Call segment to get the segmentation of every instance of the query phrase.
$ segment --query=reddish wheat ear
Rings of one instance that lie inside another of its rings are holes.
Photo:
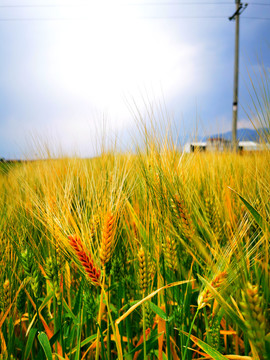
[[[87,254],[84,249],[83,245],[80,238],[76,235],[70,235],[68,236],[70,244],[72,247],[77,256],[77,257],[85,271],[90,279],[91,282],[96,285],[100,285],[100,279],[101,271],[95,267],[95,266],[92,259]]]

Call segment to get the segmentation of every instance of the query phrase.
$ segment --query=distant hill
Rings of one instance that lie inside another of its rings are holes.
[[[260,134],[262,136],[264,129],[259,129],[257,130],[245,128],[243,128],[237,130],[237,137],[239,141],[252,141],[259,142],[260,138]],[[209,137],[221,137],[225,139],[226,140],[232,140],[232,131],[228,131],[228,132],[217,134],[212,135],[205,137],[202,138],[202,141],[206,141]]]

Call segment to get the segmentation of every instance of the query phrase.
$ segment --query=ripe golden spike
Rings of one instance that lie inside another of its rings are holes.
[[[133,220],[132,225],[132,227],[135,239],[138,240],[139,238],[139,233],[138,228],[135,222]]]
[[[177,268],[177,256],[176,245],[175,241],[168,236],[167,235],[163,244],[163,251],[166,265],[171,269],[174,270],[178,269]]]
[[[112,251],[112,247],[114,235],[114,228],[115,218],[113,214],[109,211],[106,216],[104,226],[101,245],[100,250],[100,257],[101,265],[104,267],[107,262],[109,262],[111,255]]]
[[[95,266],[92,259],[86,253],[80,238],[76,235],[69,235],[68,237],[71,245],[73,249],[77,256],[77,257],[85,271],[90,279],[91,282],[95,285],[100,285],[100,279],[101,271],[95,267]]]
[[[211,299],[212,301],[213,297],[213,296],[211,292],[208,288],[205,288],[200,294],[198,298],[198,304],[199,308],[201,308],[208,304]],[[228,276],[227,271],[223,271],[219,273],[218,273],[211,282],[210,285],[215,289],[219,289],[225,283],[227,276]]]
[[[214,209],[213,203],[213,199],[205,192],[204,196],[205,204],[205,214],[210,226],[212,226],[213,222],[213,207]]]
[[[98,215],[95,215],[92,220],[90,224],[90,235],[91,239],[94,239],[97,231],[97,229],[100,223],[100,219]]]
[[[178,195],[176,194],[172,200],[172,206],[174,211],[176,215],[181,221],[184,233],[187,239],[191,239],[193,237],[194,233],[194,229],[192,225],[192,222],[186,207],[184,201],[180,199]]]

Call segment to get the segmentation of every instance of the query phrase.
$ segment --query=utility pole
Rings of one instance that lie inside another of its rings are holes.
[[[245,10],[248,5],[248,4],[243,5],[240,0],[235,0],[236,6],[236,10],[234,14],[230,17],[229,18],[230,21],[235,19],[235,51],[234,74],[234,79],[233,102],[233,107],[232,130],[232,146],[234,151],[237,152],[238,148],[237,133],[237,127],[238,105],[238,88],[239,60],[239,22],[240,14]]]

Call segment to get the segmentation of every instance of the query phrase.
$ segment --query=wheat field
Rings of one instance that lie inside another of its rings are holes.
[[[1,240],[0,307],[0,359],[179,359],[183,360],[198,359],[270,359],[270,319],[269,236],[270,156],[267,150],[254,153],[205,153],[183,154],[172,144],[151,139],[134,153],[104,152],[101,156],[91,159],[69,158],[49,159],[2,166],[0,176],[0,236]]]

